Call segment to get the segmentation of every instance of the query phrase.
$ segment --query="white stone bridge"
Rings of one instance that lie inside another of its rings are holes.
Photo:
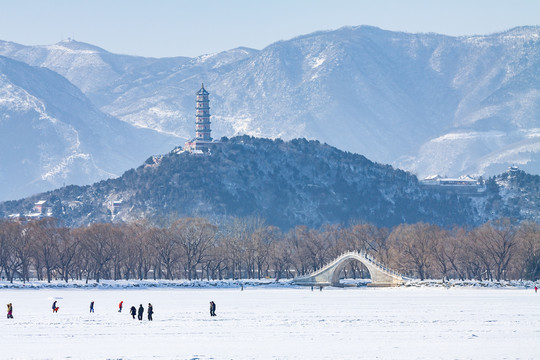
[[[378,286],[383,287],[394,286],[398,286],[404,283],[404,279],[401,275],[379,263],[371,256],[364,252],[346,252],[322,268],[315,271],[307,275],[297,277],[293,280],[295,284],[299,285],[314,286],[341,286],[339,279],[340,274],[344,267],[353,261],[358,261],[365,265],[369,272],[372,282],[367,286]]]

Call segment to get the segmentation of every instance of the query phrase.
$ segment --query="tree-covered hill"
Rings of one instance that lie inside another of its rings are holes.
[[[6,217],[12,214],[31,214],[35,202],[46,199],[44,207],[51,215],[63,220],[67,225],[76,226],[94,222],[121,222],[145,218],[155,222],[181,216],[200,216],[212,219],[229,216],[243,217],[256,216],[263,218],[267,223],[285,229],[300,225],[316,227],[329,223],[369,222],[379,226],[391,226],[403,223],[427,222],[447,227],[454,225],[476,225],[486,220],[487,199],[497,199],[494,192],[480,200],[450,192],[434,191],[420,185],[415,176],[387,165],[373,163],[363,156],[341,151],[328,145],[302,139],[296,139],[288,142],[243,136],[229,139],[223,138],[221,143],[214,146],[211,154],[197,155],[174,150],[166,155],[151,157],[140,167],[127,171],[119,178],[102,181],[90,186],[69,186],[21,200],[0,203],[0,215]],[[509,210],[503,201],[496,210],[490,209],[489,218],[493,218]],[[115,210],[111,213],[114,201],[121,201]],[[499,185],[495,185],[491,191],[499,191]]]

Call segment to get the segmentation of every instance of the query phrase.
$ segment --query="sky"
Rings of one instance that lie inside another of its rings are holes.
[[[24,0],[0,0],[0,40],[10,41],[26,45],[50,45],[69,38],[95,45],[114,53],[152,57],[195,56],[233,49],[240,46],[261,49],[275,42],[321,30],[333,30],[345,26],[370,25],[393,31],[420,32],[431,32],[455,36],[488,34],[526,25],[540,25],[540,1],[536,0],[356,0],[191,0]]]

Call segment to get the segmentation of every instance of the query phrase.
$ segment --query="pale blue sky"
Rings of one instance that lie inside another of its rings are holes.
[[[194,56],[226,50],[241,46],[261,49],[275,41],[288,39],[319,30],[337,29],[343,26],[371,25],[390,30],[413,32],[433,32],[450,35],[488,34],[523,25],[540,25],[540,0],[447,0],[336,0],[332,1],[310,0],[195,0],[191,1],[175,0],[0,0],[0,39],[28,45],[45,45],[52,44],[69,37],[98,46],[115,53],[156,57],[175,56]]]

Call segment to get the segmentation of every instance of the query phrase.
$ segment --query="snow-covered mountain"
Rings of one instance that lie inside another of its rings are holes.
[[[501,33],[483,36],[452,37],[435,34],[414,34],[386,31],[377,28],[362,26],[315,33],[275,43],[260,51],[243,48],[192,58],[152,59],[113,54],[88,44],[70,41],[48,46],[24,46],[0,41],[0,54],[37,66],[44,66],[59,73],[76,85],[103,111],[128,123],[185,138],[193,136],[194,94],[203,82],[211,94],[213,133],[216,137],[241,134],[284,139],[303,137],[317,139],[342,149],[363,154],[370,159],[410,170],[420,176],[437,173],[450,176],[465,174],[486,175],[499,173],[510,165],[516,165],[530,173],[539,174],[540,165],[540,27],[520,27]]]
[[[177,142],[175,138],[144,129],[139,129],[103,113],[92,104],[79,89],[57,73],[45,68],[38,68],[4,57],[0,57],[0,200],[16,199],[67,184],[88,184],[92,182],[119,175],[128,168],[138,165],[151,154],[163,152]]]

